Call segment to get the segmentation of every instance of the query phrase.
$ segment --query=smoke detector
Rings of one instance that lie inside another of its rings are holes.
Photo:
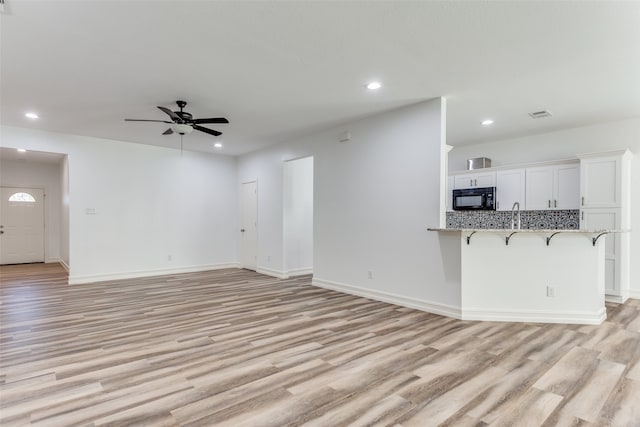
[[[529,116],[535,119],[541,118],[550,117],[552,116],[551,112],[550,112],[546,110],[540,110],[542,111],[538,111],[529,113]]]

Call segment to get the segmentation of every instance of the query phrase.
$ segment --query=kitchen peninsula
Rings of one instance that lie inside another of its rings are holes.
[[[546,229],[470,229],[430,228],[429,231],[438,232],[441,239],[449,239],[454,236],[453,250],[459,253],[448,253],[459,268],[461,300],[460,315],[463,320],[517,321],[555,323],[600,324],[606,319],[605,298],[605,241],[607,234],[618,233],[623,230]],[[447,246],[452,248],[452,241]]]

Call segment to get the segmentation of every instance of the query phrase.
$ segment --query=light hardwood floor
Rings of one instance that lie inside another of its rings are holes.
[[[630,300],[624,305],[608,305],[608,320],[600,326],[557,325],[461,321],[314,287],[306,277],[282,281],[245,270],[228,269],[208,272],[68,286],[66,272],[56,264],[0,267],[1,298],[0,425],[67,426],[78,425],[309,426],[384,425],[415,426],[543,426],[596,425],[640,426],[640,300]]]

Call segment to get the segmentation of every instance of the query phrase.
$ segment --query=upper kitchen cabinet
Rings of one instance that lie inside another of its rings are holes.
[[[498,171],[496,173],[496,198],[497,202],[496,206],[497,210],[511,210],[517,201],[519,204],[519,209],[522,210],[529,209],[525,203],[525,193],[526,189],[525,184],[525,178],[526,176],[524,167],[523,168]]]
[[[628,201],[626,201],[628,189],[623,189],[623,184],[629,181],[629,161],[631,154],[628,150],[623,151],[580,156],[581,194],[581,207],[586,208],[615,208],[620,207]]]
[[[526,210],[576,209],[580,209],[580,165],[576,163],[535,167],[526,168]]]
[[[483,172],[477,171],[476,172],[459,174],[454,176],[454,189],[459,189],[479,187],[492,187],[496,186],[496,172],[486,171]]]

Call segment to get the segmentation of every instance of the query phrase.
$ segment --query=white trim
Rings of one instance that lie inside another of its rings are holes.
[[[108,274],[102,274],[79,276],[70,276],[68,281],[69,285],[90,283],[115,280],[119,280],[146,277],[165,275],[187,273],[232,268],[240,268],[239,263],[228,263],[224,264],[213,264],[166,269],[161,269],[131,272]]]
[[[51,258],[49,259],[44,262],[48,264],[51,263],[59,263],[68,273],[70,269],[68,265],[60,258]]]
[[[416,309],[427,312],[459,319],[461,318],[461,312],[460,307],[439,303],[421,300],[404,296],[373,290],[367,289],[313,277],[312,284],[316,286],[341,292],[401,306]]]
[[[478,309],[463,309],[462,320],[488,321],[524,322],[547,323],[581,324],[600,325],[606,318],[606,308],[604,307],[595,312],[530,311],[517,312],[509,311]]]
[[[606,294],[605,296],[605,300],[606,302],[617,303],[624,303],[630,297],[626,295],[612,295]]]
[[[269,268],[265,267],[257,267],[255,271],[258,273],[274,277],[281,279],[285,279],[289,278],[289,276],[287,272],[282,271]]]
[[[640,290],[633,289],[629,289],[629,298],[638,299],[640,299]]]
[[[306,268],[301,268],[289,270],[284,273],[289,277],[293,277],[298,276],[309,275],[313,274],[313,270],[311,266]]]

